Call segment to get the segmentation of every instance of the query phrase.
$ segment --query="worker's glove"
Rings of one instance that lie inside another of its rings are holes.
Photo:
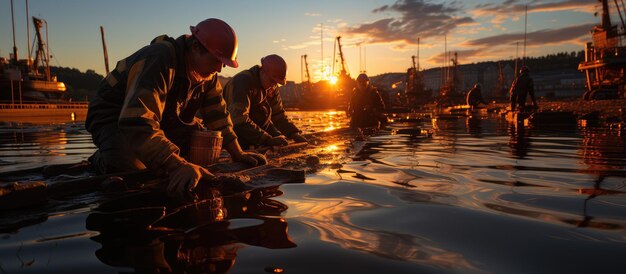
[[[288,145],[288,142],[285,136],[281,135],[270,138],[266,141],[265,141],[264,145],[272,147],[275,146],[284,146]]]
[[[244,152],[239,155],[235,157],[233,157],[233,160],[237,162],[242,162],[248,164],[252,166],[258,166],[263,165],[267,163],[267,160],[264,155],[256,153],[250,152]]]
[[[167,187],[168,193],[173,194],[180,197],[191,197],[192,192],[195,188],[201,178],[206,177],[211,177],[215,176],[206,169],[202,167],[188,162],[185,162],[179,166],[169,173],[169,183]]]
[[[298,133],[296,133],[292,135],[291,138],[292,139],[297,143],[304,143],[309,141],[303,136]]]

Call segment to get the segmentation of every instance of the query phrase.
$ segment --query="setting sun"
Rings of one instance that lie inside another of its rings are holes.
[[[331,76],[329,79],[329,81],[331,85],[335,85],[337,83],[338,79],[336,76]]]

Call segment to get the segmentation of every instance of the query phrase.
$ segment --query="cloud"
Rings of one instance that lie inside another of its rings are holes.
[[[480,4],[476,6],[476,10],[491,14],[502,13],[524,13],[527,5],[528,7],[528,12],[544,12],[567,11],[576,11],[594,13],[597,1],[579,0],[556,0],[558,1],[550,0],[544,0],[540,1],[536,0],[532,1],[509,0],[499,4],[492,3],[484,4]]]
[[[565,42],[573,41],[583,36],[588,36],[590,31],[596,24],[583,24],[579,25],[571,26],[558,29],[545,29],[527,33],[527,45],[540,45],[557,44]],[[511,34],[504,34],[491,36],[468,41],[463,43],[464,46],[470,46],[487,47],[495,45],[500,45],[513,44],[524,40],[524,33],[513,33]]]
[[[470,49],[466,50],[456,50],[452,52],[448,53],[452,56],[448,56],[449,58],[453,58],[453,55],[455,51],[458,55],[459,63],[463,63],[464,61],[462,60],[470,60],[474,58],[472,57],[484,57],[485,52],[486,53],[484,49]],[[442,64],[445,56],[443,52],[441,52],[441,53],[434,55],[427,59],[427,62],[437,64]]]
[[[469,13],[472,13],[474,17],[481,17],[486,16],[494,18],[490,21],[495,24],[499,24],[513,17],[518,17],[524,14],[527,6],[528,6],[528,13],[566,11],[573,11],[590,13],[594,13],[596,10],[597,1],[579,0],[541,0],[526,1],[518,0],[508,0],[498,4],[495,3],[481,4],[476,5],[474,9]]]
[[[373,13],[398,13],[400,17],[389,17],[347,28],[345,32],[347,34],[359,36],[366,38],[370,44],[379,43],[387,43],[402,42],[412,44],[417,36],[423,37],[440,36],[446,34],[457,27],[475,23],[473,19],[469,17],[460,15],[463,11],[462,7],[455,1],[449,3],[435,4],[427,0],[398,0],[394,4],[382,6],[373,10]]]
[[[322,15],[319,13],[311,13],[307,12],[303,14],[306,16],[313,17],[318,17]]]

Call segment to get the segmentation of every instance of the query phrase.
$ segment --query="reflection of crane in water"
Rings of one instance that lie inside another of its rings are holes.
[[[596,177],[591,188],[579,188],[578,193],[582,195],[589,195],[583,202],[583,219],[573,223],[579,227],[591,227],[607,229],[615,229],[617,225],[610,223],[593,221],[594,217],[588,213],[588,202],[599,196],[610,195],[622,195],[626,194],[625,190],[615,189],[603,189],[602,184],[607,178],[612,176],[621,177],[625,175],[622,169],[624,165],[623,161],[626,157],[626,139],[622,136],[608,132],[603,132],[599,129],[592,129],[584,131],[580,155],[584,162],[588,167],[584,172]]]

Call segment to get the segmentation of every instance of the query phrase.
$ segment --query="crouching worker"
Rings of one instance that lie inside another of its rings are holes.
[[[251,146],[284,146],[288,144],[288,137],[296,142],[307,142],[306,138],[302,136],[300,131],[286,116],[278,86],[286,83],[287,64],[282,57],[273,54],[261,58],[261,66],[256,65],[235,75],[225,86],[224,95],[234,126],[235,131],[242,147],[247,148]]]
[[[170,179],[167,188],[171,194],[188,195],[196,186],[201,177],[214,176],[204,168],[184,160],[188,154],[191,133],[204,127],[222,133],[223,146],[230,154],[233,160],[253,165],[264,164],[267,160],[262,155],[243,152],[238,143],[223,97],[217,74],[226,65],[236,68],[238,64],[236,58],[238,44],[234,30],[226,23],[218,19],[208,19],[190,28],[192,35],[183,35],[175,39],[164,35],[156,38],[148,45],[117,63],[116,68],[102,81],[95,97],[90,101],[85,125],[98,149],[90,159],[97,172],[103,174],[148,168],[159,174],[167,174]]]
[[[466,99],[466,104],[468,105],[472,108],[477,108],[481,105],[479,104],[488,105],[488,103],[484,100],[482,96],[481,87],[480,83],[476,83],[472,89],[468,92]]]
[[[348,109],[347,115],[351,118],[350,122],[350,126],[356,128],[373,127],[377,128],[386,122],[386,118],[383,113],[385,106],[382,98],[376,87],[369,84],[369,77],[365,74],[360,74],[356,80],[356,87],[354,88]]]
[[[519,75],[513,82],[510,89],[510,95],[511,111],[515,111],[516,109],[523,112],[528,111],[526,107],[526,103],[527,95],[531,95],[530,96],[532,103],[532,107],[531,111],[538,109],[538,107],[535,96],[534,91],[534,83],[532,79],[529,74],[529,68],[526,66],[522,66],[519,71]]]

